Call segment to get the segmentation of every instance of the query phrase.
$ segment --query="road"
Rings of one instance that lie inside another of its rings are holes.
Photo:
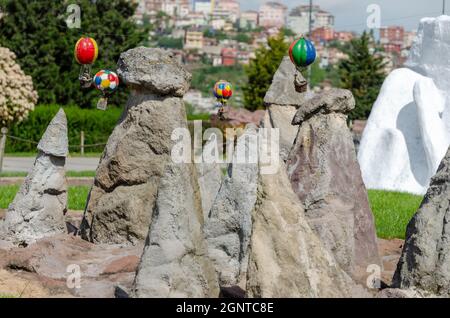
[[[32,167],[34,163],[35,159],[34,157],[5,157],[3,163],[3,167],[2,171],[17,172],[28,172]],[[66,164],[66,171],[93,171],[97,168],[100,158],[94,158],[68,157]]]

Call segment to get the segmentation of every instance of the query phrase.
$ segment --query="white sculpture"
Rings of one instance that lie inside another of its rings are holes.
[[[418,194],[425,194],[431,178],[436,172],[439,164],[447,151],[450,140],[450,16],[441,16],[436,18],[425,18],[421,20],[417,36],[411,49],[409,58],[405,65],[407,67],[395,70],[386,78],[379,95],[373,107],[362,137],[358,158],[366,187],[370,189],[379,189],[408,192]]]

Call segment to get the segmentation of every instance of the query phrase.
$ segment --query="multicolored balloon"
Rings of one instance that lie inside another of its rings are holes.
[[[75,46],[74,55],[77,62],[82,65],[91,64],[93,64],[96,60],[98,56],[98,46],[96,42],[93,38],[85,37],[81,37],[77,42]]]
[[[233,93],[231,84],[229,82],[222,80],[221,80],[215,84],[214,89],[214,96],[219,100],[225,104],[227,100],[231,98]]]
[[[96,88],[104,93],[108,94],[112,93],[118,88],[119,84],[119,79],[118,75],[114,72],[109,70],[102,70],[98,72],[94,75],[93,81],[94,85]]]
[[[316,57],[316,50],[312,41],[308,40],[302,37],[292,43],[289,49],[289,53],[291,61],[299,68],[304,68],[310,65],[315,61]]]

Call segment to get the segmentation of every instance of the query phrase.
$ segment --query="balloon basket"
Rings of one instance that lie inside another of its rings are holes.
[[[107,97],[104,97],[100,98],[97,104],[97,109],[104,111],[107,109],[108,99]]]
[[[93,79],[91,75],[91,65],[82,65],[80,69],[79,77],[79,81],[82,88],[90,88],[92,85],[92,79]]]

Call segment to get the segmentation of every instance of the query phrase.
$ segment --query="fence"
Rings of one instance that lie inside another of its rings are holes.
[[[0,173],[2,172],[3,164],[3,160],[6,146],[6,142],[8,138],[16,141],[22,142],[26,142],[35,145],[39,143],[33,140],[26,139],[8,134],[8,128],[2,127],[0,133],[1,131],[0,144]],[[85,144],[85,135],[84,131],[81,131],[80,136],[80,145],[69,145],[69,149],[79,149],[80,155],[84,155],[86,148],[91,148],[95,147],[106,146],[106,141],[105,143]]]

